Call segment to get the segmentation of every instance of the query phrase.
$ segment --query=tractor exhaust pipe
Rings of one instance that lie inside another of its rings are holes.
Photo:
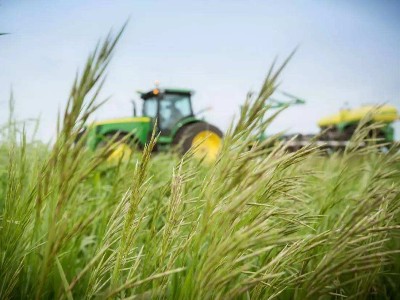
[[[133,116],[136,117],[137,115],[137,111],[136,104],[135,100],[131,100],[131,102],[133,106]]]

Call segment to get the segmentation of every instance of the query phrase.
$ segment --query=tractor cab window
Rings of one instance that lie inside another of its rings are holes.
[[[159,120],[159,124],[160,128],[163,133],[169,133],[170,131],[177,122],[184,118],[193,115],[192,111],[190,99],[190,95],[180,94],[165,94],[160,101],[160,108],[159,113],[160,115]]]
[[[144,102],[143,111],[143,115],[146,116],[153,118],[156,118],[157,116],[157,98],[150,98],[152,99],[148,99]]]

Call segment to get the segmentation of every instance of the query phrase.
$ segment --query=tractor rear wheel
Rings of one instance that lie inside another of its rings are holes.
[[[210,124],[203,122],[198,122],[196,123],[189,124],[179,130],[174,139],[173,143],[177,146],[179,151],[183,154],[193,148],[193,152],[194,156],[200,159],[204,159],[205,161],[210,162],[215,161],[220,150],[222,145],[222,141],[223,133],[216,127]]]

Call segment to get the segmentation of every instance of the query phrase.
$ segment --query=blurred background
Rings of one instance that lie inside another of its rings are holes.
[[[153,88],[155,80],[160,80],[160,87],[178,87],[194,89],[196,93],[193,99],[195,112],[211,106],[206,119],[222,129],[226,129],[250,90],[257,91],[275,57],[283,61],[295,47],[299,49],[282,75],[280,88],[307,101],[305,105],[291,107],[281,115],[271,127],[268,133],[282,131],[308,133],[318,133],[317,120],[321,117],[334,113],[345,106],[354,107],[364,104],[390,103],[400,108],[400,1],[332,1],[263,1],[259,0],[235,1],[76,1],[34,1],[0,0],[0,32],[11,33],[0,37],[0,119],[3,124],[8,118],[8,100],[12,87],[16,103],[16,116],[20,119],[40,117],[39,138],[47,142],[54,137],[58,112],[65,105],[77,68],[82,67],[88,55],[100,38],[105,36],[111,28],[118,30],[129,17],[130,20],[110,67],[102,95],[112,97],[95,115],[96,119],[130,116],[132,112],[131,99],[139,99],[135,91]],[[397,139],[400,139],[400,127],[398,121],[395,126]]]

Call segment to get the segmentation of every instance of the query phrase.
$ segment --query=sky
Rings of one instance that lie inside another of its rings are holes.
[[[319,118],[336,112],[345,105],[353,107],[369,103],[390,103],[400,109],[400,1],[339,0],[313,1],[309,0],[275,1],[261,0],[177,1],[127,1],[80,0],[58,1],[0,0],[0,32],[11,33],[0,37],[0,123],[4,123],[8,116],[7,102],[12,88],[16,104],[16,116],[20,119],[40,118],[39,138],[47,142],[54,137],[58,112],[65,105],[76,71],[83,66],[88,55],[100,38],[105,36],[111,28],[116,32],[129,17],[129,24],[117,48],[108,72],[107,79],[101,97],[112,97],[93,117],[98,120],[108,118],[123,117],[132,115],[131,99],[135,99],[140,103],[136,91],[153,88],[155,79],[160,81],[160,86],[189,88],[195,91],[193,99],[195,112],[211,106],[205,119],[224,130],[227,129],[234,115],[238,113],[248,91],[257,91],[275,57],[282,62],[297,45],[299,49],[281,76],[281,89],[306,100],[306,105],[290,107],[272,124],[267,133],[286,130],[290,133],[318,133],[317,122]],[[400,124],[396,122],[397,138],[400,139]]]

